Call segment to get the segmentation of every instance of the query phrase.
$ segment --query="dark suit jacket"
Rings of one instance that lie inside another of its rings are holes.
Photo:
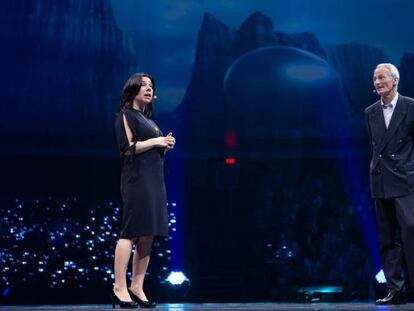
[[[365,109],[365,120],[372,143],[372,159],[370,165],[370,185],[372,198],[383,199],[399,197],[414,193],[414,153],[413,148],[414,132],[414,99],[399,95],[388,129],[386,127],[380,100]]]

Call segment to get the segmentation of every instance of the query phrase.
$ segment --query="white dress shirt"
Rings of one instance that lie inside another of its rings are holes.
[[[384,103],[381,98],[381,104],[383,109],[383,113],[385,121],[386,128],[388,128],[390,121],[396,106],[398,100],[398,96],[399,94],[397,93],[389,104],[384,104]]]

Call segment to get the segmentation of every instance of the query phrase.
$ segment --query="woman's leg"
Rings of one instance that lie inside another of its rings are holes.
[[[116,295],[120,300],[125,301],[131,301],[131,299],[127,289],[126,273],[127,273],[128,264],[132,250],[133,244],[136,239],[119,239],[115,251],[115,256],[114,267],[115,281],[113,289]]]
[[[132,276],[131,289],[135,295],[139,297],[142,301],[148,301],[148,300],[143,290],[143,285],[146,271],[149,263],[153,240],[153,236],[145,236],[139,238],[137,242],[137,246],[134,253],[133,258],[133,267]]]

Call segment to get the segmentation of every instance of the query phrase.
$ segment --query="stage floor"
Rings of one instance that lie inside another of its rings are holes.
[[[216,303],[195,304],[189,303],[183,304],[161,304],[153,310],[168,311],[208,311],[215,310],[238,311],[248,311],[246,310],[257,311],[273,310],[280,311],[304,311],[308,310],[317,311],[360,311],[383,310],[414,310],[414,303],[404,305],[387,307],[383,306],[376,306],[372,303],[326,303],[308,304],[304,303],[300,304],[296,303],[226,303],[222,304]],[[49,311],[53,310],[62,311],[89,310],[91,311],[112,310],[112,305],[108,304],[106,305],[67,305],[21,306],[0,306],[0,310],[27,311],[40,311],[45,310]]]

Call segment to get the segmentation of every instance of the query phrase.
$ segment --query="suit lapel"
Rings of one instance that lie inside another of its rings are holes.
[[[387,129],[385,125],[385,121],[383,113],[383,109],[379,100],[375,105],[375,106],[370,117],[370,123],[372,135],[375,141],[380,144],[384,137],[386,133]]]
[[[380,143],[378,152],[381,152],[383,150],[398,128],[403,119],[406,112],[406,107],[403,99],[401,95],[400,94],[394,111],[391,118],[388,129],[385,132],[385,136],[384,134],[383,138]],[[384,126],[385,128],[385,124],[384,117],[382,117]],[[383,116],[382,110],[381,112],[382,116]],[[382,109],[381,105],[380,108]]]

